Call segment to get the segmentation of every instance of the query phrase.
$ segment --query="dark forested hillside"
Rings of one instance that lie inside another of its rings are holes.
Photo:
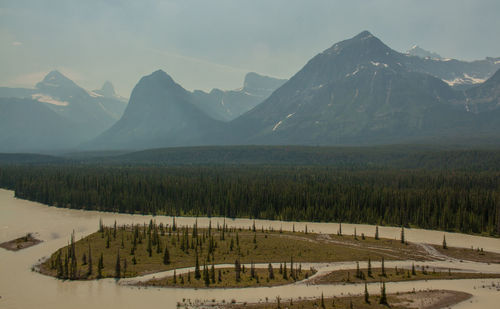
[[[279,166],[227,166],[129,167],[78,166],[60,165],[56,166],[0,166],[0,186],[15,190],[17,197],[41,202],[54,206],[130,213],[205,216],[245,217],[290,220],[326,221],[398,225],[495,235],[500,233],[500,171],[479,172],[444,170],[424,170],[340,169],[331,167]]]

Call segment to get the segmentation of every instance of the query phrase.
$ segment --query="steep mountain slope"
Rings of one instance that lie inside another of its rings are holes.
[[[468,112],[465,107],[465,96],[463,92],[455,91],[442,81],[430,75],[421,73],[405,60],[418,57],[409,57],[392,50],[366,30],[351,39],[340,42],[311,59],[299,72],[261,104],[233,122],[233,132],[237,132],[238,138],[233,139],[233,143],[330,145],[337,144],[368,144],[405,142],[439,136],[454,136],[467,133],[473,128],[478,132],[485,126],[478,115]]]
[[[217,130],[221,124],[204,113],[195,106],[193,95],[174,82],[172,78],[163,71],[159,70],[141,79],[132,92],[129,103],[121,119],[108,130],[83,147],[89,149],[136,149],[166,146],[171,146],[205,144],[210,142],[210,135],[204,136],[208,131]]]
[[[229,121],[236,118],[242,114],[250,110],[263,101],[275,90],[287,81],[286,80],[263,76],[252,72],[245,75],[244,84],[242,88],[237,90],[224,91],[219,89],[214,89],[209,93],[204,92],[196,89],[193,93],[195,101],[194,102],[198,107],[213,118],[222,121]]]
[[[500,70],[498,70],[493,76],[484,83],[469,89],[465,91],[466,101],[466,108],[471,111],[476,113],[485,112],[490,112],[496,110],[500,110]]]
[[[81,141],[81,134],[79,130],[75,125],[46,106],[37,101],[28,99],[6,98],[0,98],[0,152],[18,152],[41,151],[48,151],[56,149],[64,149],[75,146]]]

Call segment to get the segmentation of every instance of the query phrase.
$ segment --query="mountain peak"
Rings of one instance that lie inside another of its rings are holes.
[[[105,96],[111,97],[116,95],[113,84],[109,81],[106,81],[103,85],[101,89],[102,94]]]
[[[422,48],[417,45],[413,45],[406,53],[406,54],[423,58],[427,58],[442,59],[442,57],[438,54],[437,53],[428,51]]]
[[[361,32],[357,35],[352,38],[352,39],[359,40],[366,39],[372,37],[374,37],[369,31],[365,30]]]
[[[164,71],[160,69],[156,71],[155,71],[149,75],[144,77],[144,79],[149,80],[155,81],[166,85],[174,85],[176,84],[172,77]]]
[[[245,75],[244,84],[243,86],[245,90],[250,91],[254,91],[258,92],[263,90],[276,89],[283,84],[287,80],[279,79],[275,78],[258,74],[254,72],[250,72]]]
[[[41,82],[37,83],[36,87],[40,89],[50,87],[50,88],[59,87],[78,87],[74,82],[65,76],[57,70],[53,70],[47,74]]]

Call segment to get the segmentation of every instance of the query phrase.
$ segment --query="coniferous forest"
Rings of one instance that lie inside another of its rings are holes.
[[[119,166],[108,166],[48,165],[44,166],[0,166],[0,187],[14,190],[17,197],[60,207],[130,213],[182,216],[217,216],[288,220],[361,223],[404,226],[493,235],[500,235],[500,171],[473,171],[377,169],[341,169],[333,167],[277,166],[250,165],[246,166],[219,165],[215,166]]]

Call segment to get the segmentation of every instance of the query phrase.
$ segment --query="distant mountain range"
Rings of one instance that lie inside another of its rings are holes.
[[[166,73],[159,71],[141,80],[134,90],[129,105],[122,119],[114,126],[88,145],[93,149],[118,148],[147,148],[168,146],[242,144],[354,145],[436,141],[452,138],[495,135],[499,126],[497,120],[499,115],[496,75],[486,83],[470,87],[466,90],[456,90],[441,79],[454,75],[472,75],[486,77],[486,71],[493,72],[495,62],[487,60],[492,65],[483,71],[473,63],[424,58],[396,52],[366,30],[353,38],[335,44],[309,61],[301,70],[277,89],[264,102],[230,122],[215,121],[223,119],[200,107],[205,102],[197,92],[190,93],[174,82]]]
[[[214,119],[224,121],[229,121],[234,119],[246,112],[252,109],[267,98],[279,87],[287,81],[284,79],[278,79],[261,75],[252,72],[245,75],[244,84],[241,89],[227,91],[223,91],[219,89],[214,89],[208,93],[196,89],[193,93],[193,101],[195,105]]]
[[[126,106],[126,100],[115,95],[111,83],[104,84],[108,92],[102,94],[85,90],[57,71],[52,71],[46,75],[42,81],[36,84],[35,89],[0,87],[0,95],[1,101],[0,117],[5,117],[9,121],[3,121],[0,125],[0,151],[32,151],[61,149],[75,147],[85,141],[93,138],[107,129],[120,118]]]
[[[166,73],[160,70],[142,78],[132,92],[128,106],[116,95],[111,84],[106,82],[100,90],[86,91],[56,71],[50,73],[34,89],[0,88],[0,117],[7,119],[0,124],[0,151],[12,151],[38,149],[65,149],[79,145],[79,150],[130,150],[179,146],[260,144],[266,145],[365,145],[404,143],[468,143],[474,140],[500,144],[500,58],[488,58],[484,60],[469,62],[441,58],[437,55],[415,48],[406,53],[397,52],[386,45],[367,30],[352,38],[337,43],[314,57],[289,80],[282,80],[251,73],[246,74],[243,87],[237,90],[187,91]],[[33,109],[40,117],[27,116]]]

